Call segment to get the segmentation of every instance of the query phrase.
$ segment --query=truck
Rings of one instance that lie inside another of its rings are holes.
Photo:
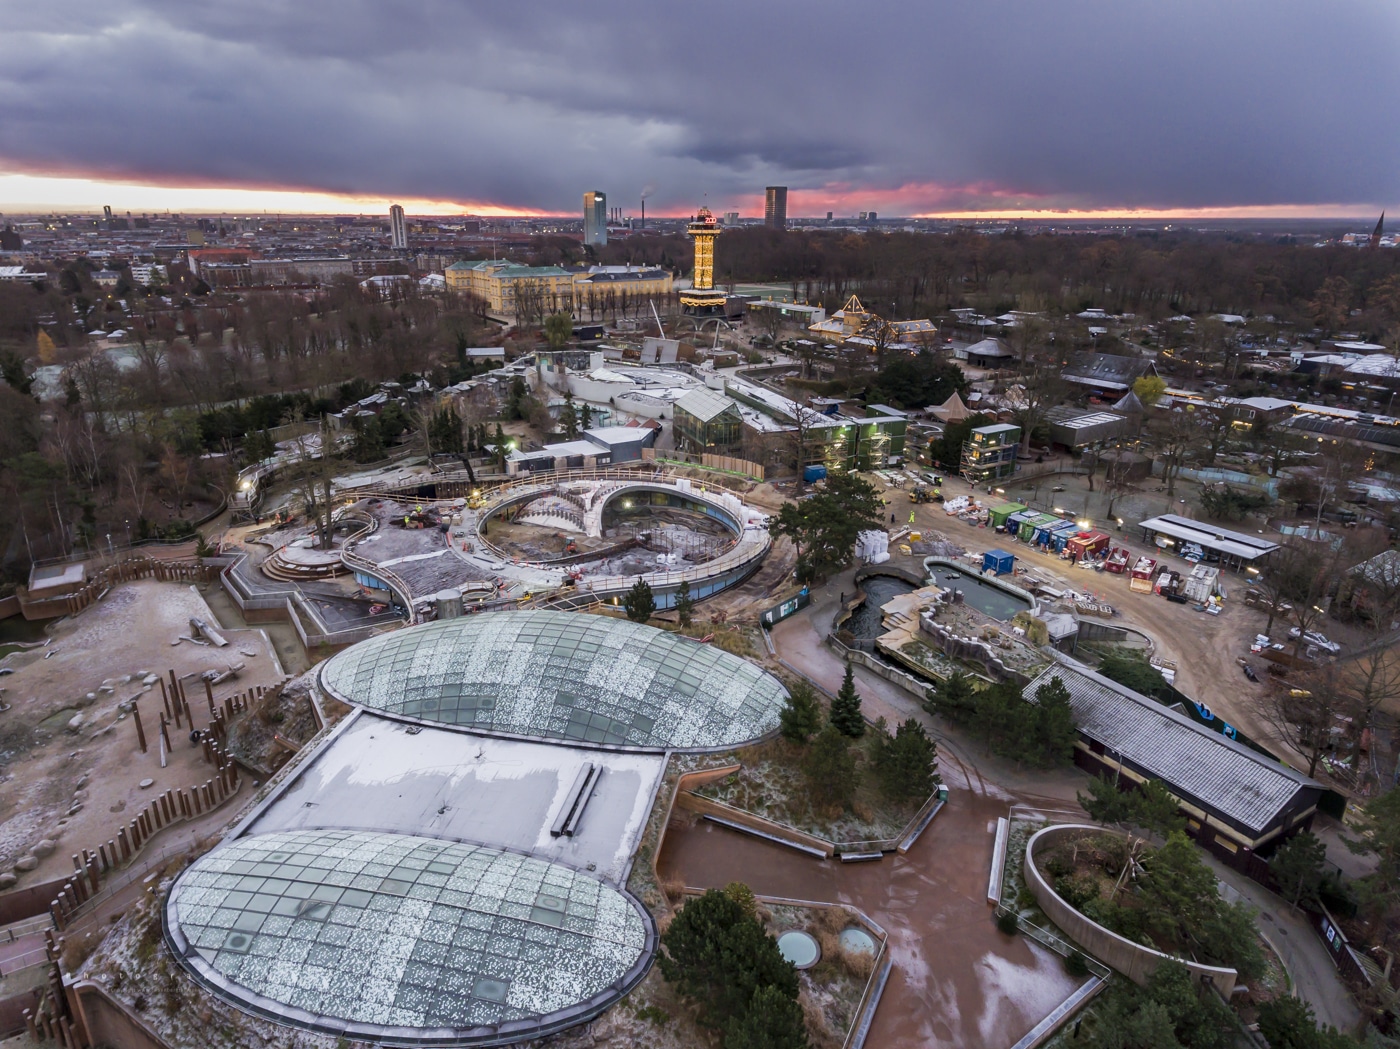
[[[939,489],[931,489],[919,483],[913,487],[908,494],[911,502],[917,504],[940,502],[944,501]]]

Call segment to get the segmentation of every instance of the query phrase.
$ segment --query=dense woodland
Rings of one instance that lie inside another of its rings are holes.
[[[245,435],[342,408],[382,381],[426,376],[437,385],[472,374],[461,352],[493,334],[479,301],[409,291],[382,299],[347,279],[323,288],[218,293],[173,263],[165,287],[138,288],[126,277],[111,291],[96,286],[91,262],[77,259],[36,284],[0,283],[0,486],[0,559],[9,578],[23,577],[30,557],[51,556],[110,534],[140,536],[182,530],[245,460]],[[836,309],[853,291],[886,316],[947,316],[948,309],[966,305],[991,315],[1012,308],[1043,311],[1046,318],[1012,334],[1029,399],[1022,425],[1035,433],[1046,408],[1063,394],[1049,359],[1085,342],[1084,324],[1062,318],[1087,306],[1136,313],[1142,320],[1223,310],[1277,321],[1317,335],[1346,331],[1392,342],[1400,325],[1400,253],[1188,234],[1098,236],[781,232],[747,227],[726,232],[717,255],[721,282],[779,281],[801,297]],[[837,392],[915,406],[939,401],[964,384],[947,367],[931,370],[895,357],[806,388],[807,393]],[[691,252],[686,236],[637,236],[593,251],[567,239],[540,237],[528,262],[660,263],[684,274]],[[1186,350],[1163,368],[1193,370],[1202,359],[1230,365],[1231,343],[1219,325],[1202,318],[1194,329],[1162,327],[1154,344]],[[1210,460],[1224,449],[1224,428],[1162,437],[1170,459],[1192,458],[1203,440]],[[95,351],[92,332],[126,331],[125,354]],[[1287,443],[1262,431],[1251,436],[1261,449]],[[1245,393],[1251,381],[1248,369],[1226,368]]]
[[[799,297],[833,310],[857,292],[869,307],[894,318],[935,316],[965,305],[990,316],[1014,309],[1063,314],[1098,306],[1112,313],[1134,313],[1146,320],[1220,312],[1261,317],[1269,315],[1307,329],[1350,330],[1376,337],[1400,321],[1400,250],[1374,251],[1238,236],[1151,232],[1122,237],[1017,233],[989,236],[966,230],[945,235],[908,233],[786,232],[748,226],[724,232],[715,255],[718,282],[781,282]],[[690,254],[688,238],[680,235],[632,238],[597,249],[596,260],[610,263],[655,263],[687,271]],[[538,246],[533,262],[585,261],[584,249],[575,242],[552,238]]]

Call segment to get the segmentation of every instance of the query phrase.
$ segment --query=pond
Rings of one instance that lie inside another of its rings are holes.
[[[1011,621],[1017,613],[1029,610],[1030,604],[1027,600],[1009,592],[988,579],[949,565],[936,563],[926,566],[935,584],[963,591],[966,604],[999,621]]]
[[[844,629],[849,630],[857,639],[868,640],[880,637],[886,632],[882,624],[881,607],[895,597],[913,592],[917,587],[899,578],[883,575],[871,575],[858,584],[860,590],[866,594],[866,601],[851,614],[844,624]]]
[[[21,614],[0,620],[0,659],[14,651],[18,651],[23,645],[43,641],[47,636],[45,632],[46,621],[28,621]]]

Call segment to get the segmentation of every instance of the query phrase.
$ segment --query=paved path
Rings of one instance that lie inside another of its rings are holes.
[[[952,790],[963,790],[1011,805],[1057,813],[1078,809],[1076,793],[1087,789],[1088,777],[1079,770],[1023,771],[982,752],[982,748],[923,710],[920,701],[899,687],[858,666],[854,673],[866,715],[872,718],[883,716],[891,723],[913,716],[937,739],[941,774]],[[1230,893],[1243,897],[1260,912],[1258,924],[1282,958],[1294,980],[1298,995],[1310,1003],[1319,1019],[1343,1030],[1353,1030],[1361,1014],[1329,958],[1326,947],[1301,914],[1294,914],[1284,901],[1242,874],[1228,868],[1202,852]],[[844,591],[849,596],[856,588],[849,570],[812,592],[812,605],[774,627],[771,635],[779,656],[833,694],[841,685],[845,664],[824,642]]]

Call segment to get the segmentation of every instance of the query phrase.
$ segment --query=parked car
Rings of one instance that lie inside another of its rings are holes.
[[[1316,631],[1307,631],[1302,636],[1307,643],[1335,655],[1341,650],[1341,646],[1337,643],[1330,641],[1327,637]],[[1291,639],[1298,639],[1301,631],[1296,626],[1290,629],[1289,635]]]

